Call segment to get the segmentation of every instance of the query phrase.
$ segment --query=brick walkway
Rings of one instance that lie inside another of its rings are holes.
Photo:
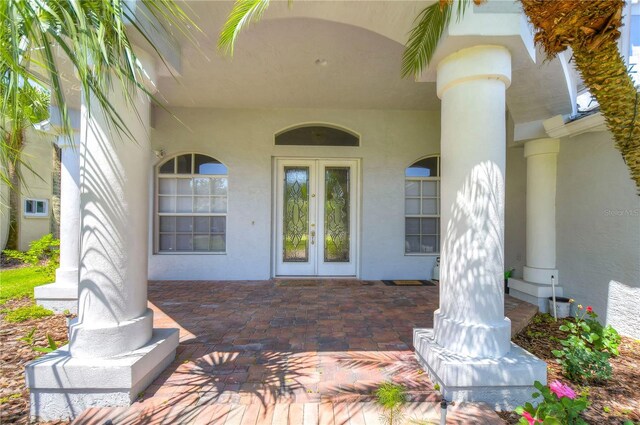
[[[438,306],[438,287],[390,287],[378,282],[350,280],[325,280],[312,287],[289,287],[270,281],[248,282],[150,282],[148,299],[155,312],[155,327],[180,327],[180,343],[176,359],[129,409],[90,409],[74,423],[103,424],[110,418],[114,424],[132,423],[237,424],[301,424],[305,423],[376,424],[380,422],[379,412],[372,403],[371,394],[381,382],[389,380],[401,383],[408,389],[411,402],[407,411],[407,419],[439,421],[438,396],[433,390],[432,385],[417,363],[412,352],[412,328],[432,326],[433,312]],[[481,406],[465,405],[452,409],[452,423],[501,423],[495,413]],[[537,308],[506,296],[505,314],[512,319],[514,330],[522,328]]]

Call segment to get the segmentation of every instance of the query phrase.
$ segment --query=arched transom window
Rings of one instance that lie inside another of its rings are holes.
[[[172,158],[159,165],[157,179],[157,230],[156,245],[158,253],[174,253],[201,252],[222,253],[226,251],[226,227],[228,186],[227,167],[219,161],[209,156],[198,154],[184,154]]]
[[[438,254],[440,250],[440,156],[431,156],[417,161],[405,170],[405,254]]]

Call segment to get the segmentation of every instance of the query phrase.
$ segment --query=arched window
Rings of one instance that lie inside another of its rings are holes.
[[[341,129],[324,125],[306,125],[288,129],[275,135],[275,145],[321,146],[330,146],[337,147],[341,146],[350,147],[355,147],[359,146],[359,136],[351,132]]]
[[[226,228],[228,185],[227,167],[219,161],[209,156],[198,154],[183,154],[170,159],[158,166],[157,183],[157,219],[156,250],[160,253],[187,252],[205,252],[224,253],[226,249]]]
[[[440,250],[440,156],[431,156],[417,161],[405,170],[405,254],[438,254]]]

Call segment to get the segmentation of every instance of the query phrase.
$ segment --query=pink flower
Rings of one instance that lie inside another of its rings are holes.
[[[566,397],[570,399],[575,399],[577,396],[573,389],[557,380],[555,380],[549,385],[550,391],[554,393],[559,398]]]
[[[593,311],[593,310],[592,306],[587,306],[586,310],[588,314],[589,313],[592,313]]]
[[[539,419],[535,418],[533,418],[531,414],[529,412],[525,411],[523,411],[522,416],[528,421],[529,425],[533,425],[537,422],[542,423],[543,421]]]

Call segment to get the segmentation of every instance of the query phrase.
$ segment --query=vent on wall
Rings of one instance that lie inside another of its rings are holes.
[[[359,146],[359,136],[341,129],[326,126],[314,125],[310,125],[286,130],[275,135],[275,145],[316,146],[340,146],[355,147]]]

